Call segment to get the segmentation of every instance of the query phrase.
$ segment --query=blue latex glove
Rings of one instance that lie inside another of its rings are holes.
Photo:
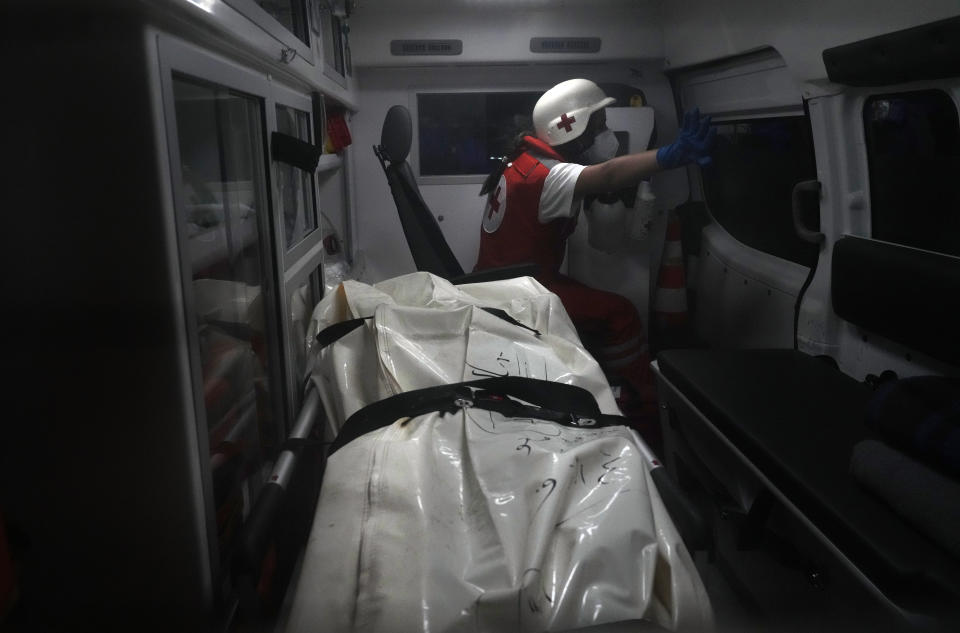
[[[702,167],[708,166],[711,162],[710,154],[715,143],[716,129],[710,127],[710,116],[700,118],[699,107],[685,113],[682,128],[677,138],[672,144],[661,147],[657,152],[656,157],[658,163],[662,169],[670,169],[696,162]]]

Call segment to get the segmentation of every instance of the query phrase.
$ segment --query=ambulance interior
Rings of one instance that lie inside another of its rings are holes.
[[[605,110],[622,154],[659,148],[678,136],[685,111],[709,115],[717,138],[710,163],[657,172],[616,207],[585,207],[568,241],[562,271],[583,284],[627,297],[641,317],[656,388],[657,431],[626,439],[659,514],[648,531],[661,548],[633,617],[584,616],[594,593],[620,600],[612,566],[589,567],[579,617],[543,620],[557,605],[516,595],[517,607],[542,619],[481,619],[478,607],[442,630],[723,631],[951,631],[960,628],[960,193],[960,15],[956,2],[689,0],[114,0],[14,2],[0,9],[5,79],[25,103],[4,117],[7,280],[13,404],[0,453],[0,628],[7,630],[177,630],[228,631],[381,630],[359,618],[303,619],[362,573],[355,569],[324,579],[311,551],[335,558],[339,544],[323,544],[321,490],[336,475],[361,498],[361,473],[342,475],[331,451],[351,402],[373,405],[385,372],[367,367],[371,347],[346,346],[385,316],[379,302],[416,311],[445,302],[491,328],[529,338],[532,324],[508,308],[520,299],[576,353],[591,354],[551,311],[561,309],[524,266],[499,273],[475,271],[487,198],[477,195],[546,89],[570,78],[588,78],[616,101]],[[397,319],[395,348],[436,380],[450,355],[415,338],[416,318]],[[567,382],[597,385],[598,420],[619,393],[595,363]],[[634,543],[616,540],[596,560],[640,560]],[[443,593],[417,607],[425,632],[445,606]],[[611,533],[637,538],[622,518]]]

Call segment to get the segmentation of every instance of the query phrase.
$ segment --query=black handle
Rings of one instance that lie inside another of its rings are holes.
[[[822,189],[821,183],[816,180],[799,181],[792,190],[792,218],[795,231],[799,238],[807,242],[813,243],[818,245],[824,243],[825,235],[821,232],[812,230],[804,226],[802,218],[801,194],[806,192],[815,193],[819,196]]]
[[[274,160],[292,165],[310,173],[316,170],[319,159],[322,154],[322,148],[289,135],[274,131],[271,136],[271,152]]]

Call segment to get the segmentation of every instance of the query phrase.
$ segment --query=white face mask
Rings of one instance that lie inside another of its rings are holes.
[[[619,149],[619,143],[614,133],[610,130],[604,130],[596,136],[592,145],[582,152],[582,157],[590,164],[598,164],[606,161],[616,156]]]

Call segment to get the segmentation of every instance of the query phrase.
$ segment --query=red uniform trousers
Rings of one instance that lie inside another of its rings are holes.
[[[584,344],[597,360],[607,374],[620,378],[621,394],[618,403],[635,428],[656,451],[661,443],[656,392],[642,322],[634,305],[621,295],[592,288],[564,275],[557,274],[539,279],[548,289],[559,297],[575,326]]]

